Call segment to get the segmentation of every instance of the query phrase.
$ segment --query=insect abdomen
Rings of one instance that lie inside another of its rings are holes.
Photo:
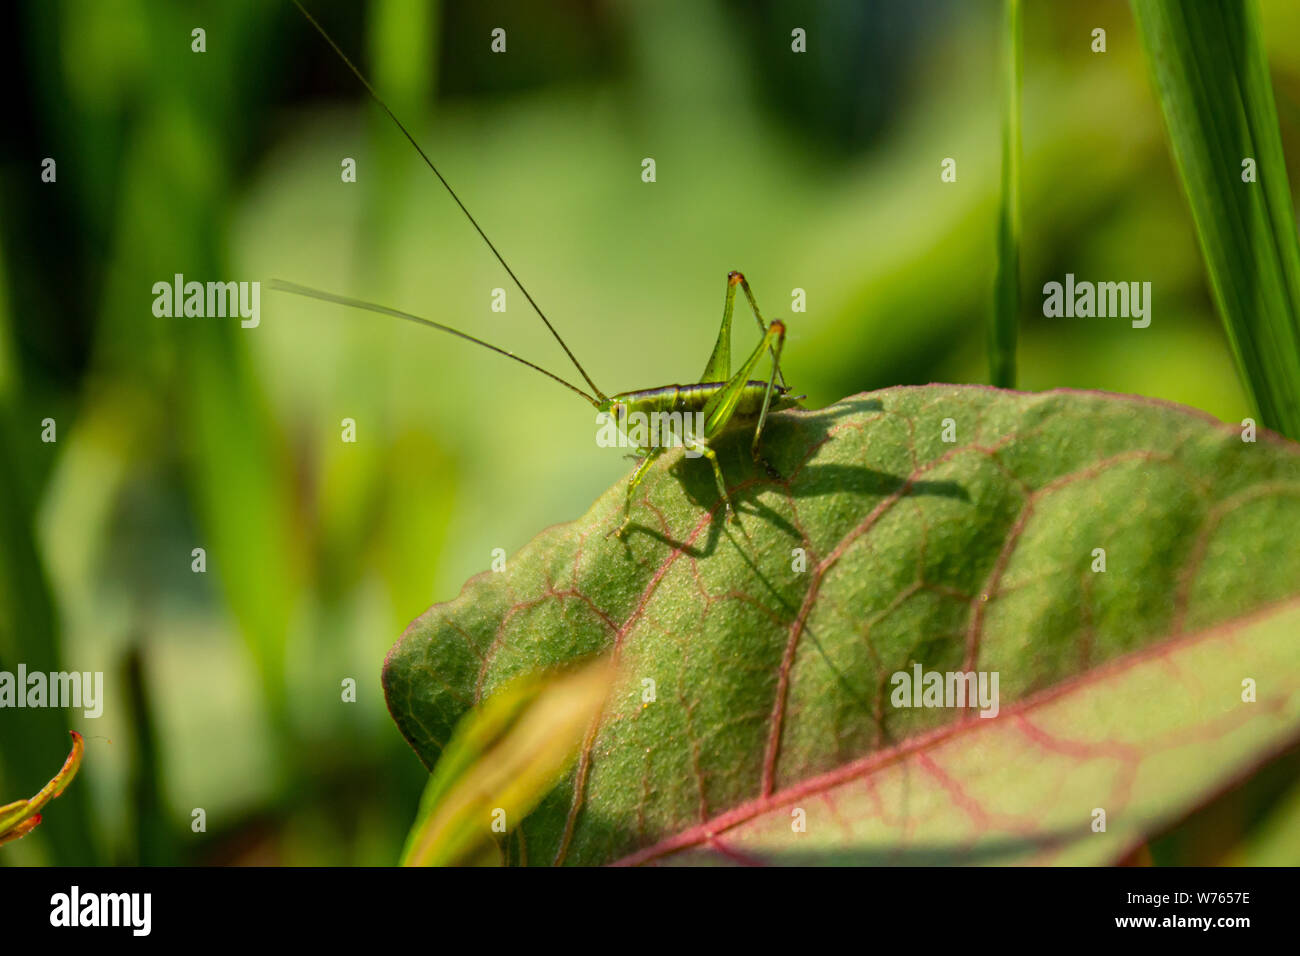
[[[649,414],[660,412],[701,412],[710,399],[725,387],[724,381],[684,385],[674,385],[622,393],[614,397],[614,401],[624,404],[630,412],[639,412]],[[764,394],[767,388],[767,382],[751,380],[746,383],[732,418],[757,418],[762,406]],[[773,392],[772,409],[787,407],[790,403],[778,387]]]

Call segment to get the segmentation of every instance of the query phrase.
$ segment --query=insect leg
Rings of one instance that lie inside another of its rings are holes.
[[[663,446],[656,446],[648,449],[646,455],[635,470],[628,483],[622,522],[613,534],[621,539],[630,523],[630,511],[635,490],[640,485],[649,469],[665,450]]]
[[[730,364],[730,347],[732,318],[737,284],[744,281],[739,272],[729,273],[724,305],[724,312],[717,340],[699,382],[715,382],[726,381],[731,377]]]
[[[759,453],[760,441],[774,390],[774,385],[779,373],[779,359],[784,345],[785,331],[785,324],[775,319],[769,328],[777,330],[777,337],[772,346],[773,362],[773,369],[766,388],[762,407],[751,445],[751,453],[755,462],[762,464],[770,476],[780,479],[780,473]]]
[[[743,365],[705,405],[702,411],[704,418],[703,436],[706,440],[715,436],[725,428],[732,416],[753,370],[764,353],[772,349],[775,342],[784,337],[785,327],[783,323],[774,320],[768,328],[763,339],[747,359]],[[768,400],[773,389],[769,386],[767,396]]]
[[[695,441],[693,448],[705,456],[709,461],[715,476],[715,480],[720,497],[724,505],[725,511],[729,520],[736,521],[738,517],[726,488],[725,482],[716,453],[705,442]]]
[[[734,288],[734,284],[739,284],[743,290],[760,329],[760,334],[766,334],[768,326],[762,316],[754,295],[743,273],[734,270],[729,276],[729,288]],[[776,379],[782,388],[786,387],[783,375],[780,371],[778,361]]]

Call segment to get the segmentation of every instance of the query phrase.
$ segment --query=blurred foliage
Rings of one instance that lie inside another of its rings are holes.
[[[1185,187],[1217,303],[1237,361],[1263,424],[1294,439],[1300,438],[1300,240],[1285,168],[1277,114],[1255,8],[1250,2],[1187,7],[1158,0],[1133,0],[1134,11],[1169,130],[1173,154]]]
[[[382,302],[456,325],[565,373],[563,356],[512,288],[505,314],[490,311],[490,291],[509,282],[426,169],[291,5],[251,0],[38,0],[0,10],[12,90],[0,166],[0,666],[105,672],[105,716],[48,710],[0,711],[0,793],[35,791],[73,728],[87,736],[83,772],[39,830],[0,853],[0,862],[390,863],[397,859],[427,776],[383,708],[378,666],[409,620],[545,526],[578,515],[628,464],[593,446],[591,412],[542,379],[455,341],[402,324],[266,293],[257,330],[232,320],[154,318],[151,286],[178,273],[200,280],[288,279]],[[791,323],[783,367],[813,406],[891,383],[983,380],[999,186],[999,0],[847,3],[593,0],[359,4],[308,3],[413,129],[603,389],[614,391],[684,380],[708,357],[729,269],[745,270],[765,311]],[[1026,305],[1017,358],[1022,388],[1073,386],[1156,395],[1238,420],[1249,408],[1221,330],[1126,3],[1101,2],[1025,5],[1021,270]],[[1150,279],[1156,291],[1152,325],[1042,319],[1038,289],[1069,271],[1083,278]],[[1291,0],[1264,0],[1264,32],[1294,184],[1300,152],[1300,14]],[[490,54],[488,31],[507,28],[508,54]],[[809,53],[789,53],[793,26],[809,30]],[[1092,27],[1108,29],[1109,53],[1089,52]],[[40,183],[40,161],[57,158],[57,184]],[[359,183],[340,182],[342,158],[357,159]],[[792,289],[807,290],[808,312],[789,315]],[[941,184],[939,162],[956,157],[958,182]],[[357,444],[339,441],[342,418],[357,420]],[[44,417],[57,419],[58,443],[39,441]],[[207,549],[207,574],[190,573],[194,547]],[[658,182],[640,182],[644,156],[657,159]],[[357,680],[357,703],[339,701],[344,677]],[[191,53],[192,28],[206,29],[207,53]],[[207,832],[191,832],[193,809],[206,810]]]
[[[1016,384],[1016,345],[1021,309],[1020,258],[1021,230],[1020,191],[1022,58],[1022,14],[1020,0],[1004,0],[1003,65],[1003,101],[1001,147],[1001,182],[997,229],[998,248],[989,341],[990,383],[1000,388],[1014,388]]]
[[[499,865],[526,852],[522,840],[513,836],[518,826],[556,786],[577,759],[583,740],[598,719],[615,679],[611,655],[572,670],[529,674],[496,691],[461,720],[445,746],[422,796],[419,812],[403,849],[402,866]]]

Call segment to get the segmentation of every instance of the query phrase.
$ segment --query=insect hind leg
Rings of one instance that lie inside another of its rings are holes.
[[[729,287],[733,287],[738,284],[744,293],[760,329],[760,335],[766,335],[768,328],[768,324],[762,315],[754,295],[744,274],[739,271],[732,271],[728,276]],[[776,381],[783,388],[787,387],[779,367],[779,354],[776,358]]]
[[[761,465],[772,479],[782,480],[781,473],[760,453],[760,444],[775,387],[776,380],[779,376],[779,360],[784,344],[786,327],[784,323],[774,319],[770,327],[775,333],[774,341],[770,345],[773,362],[773,369],[765,390],[763,403],[751,444],[751,455],[755,463]]]

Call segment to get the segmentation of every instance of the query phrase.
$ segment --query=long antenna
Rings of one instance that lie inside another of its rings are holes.
[[[511,352],[453,328],[413,314],[372,303],[335,294],[279,279],[270,279],[269,288],[298,295],[405,319],[452,335],[479,345],[509,358],[545,375],[579,395],[594,406],[600,408],[600,403],[586,392],[555,374]]]
[[[309,22],[321,35],[361,83],[375,101],[388,115],[417,151],[494,255],[573,363],[593,392],[602,399],[607,398],[595,384],[564,341],[464,204],[413,136],[377,93],[365,77],[299,0],[293,0],[295,5]]]

